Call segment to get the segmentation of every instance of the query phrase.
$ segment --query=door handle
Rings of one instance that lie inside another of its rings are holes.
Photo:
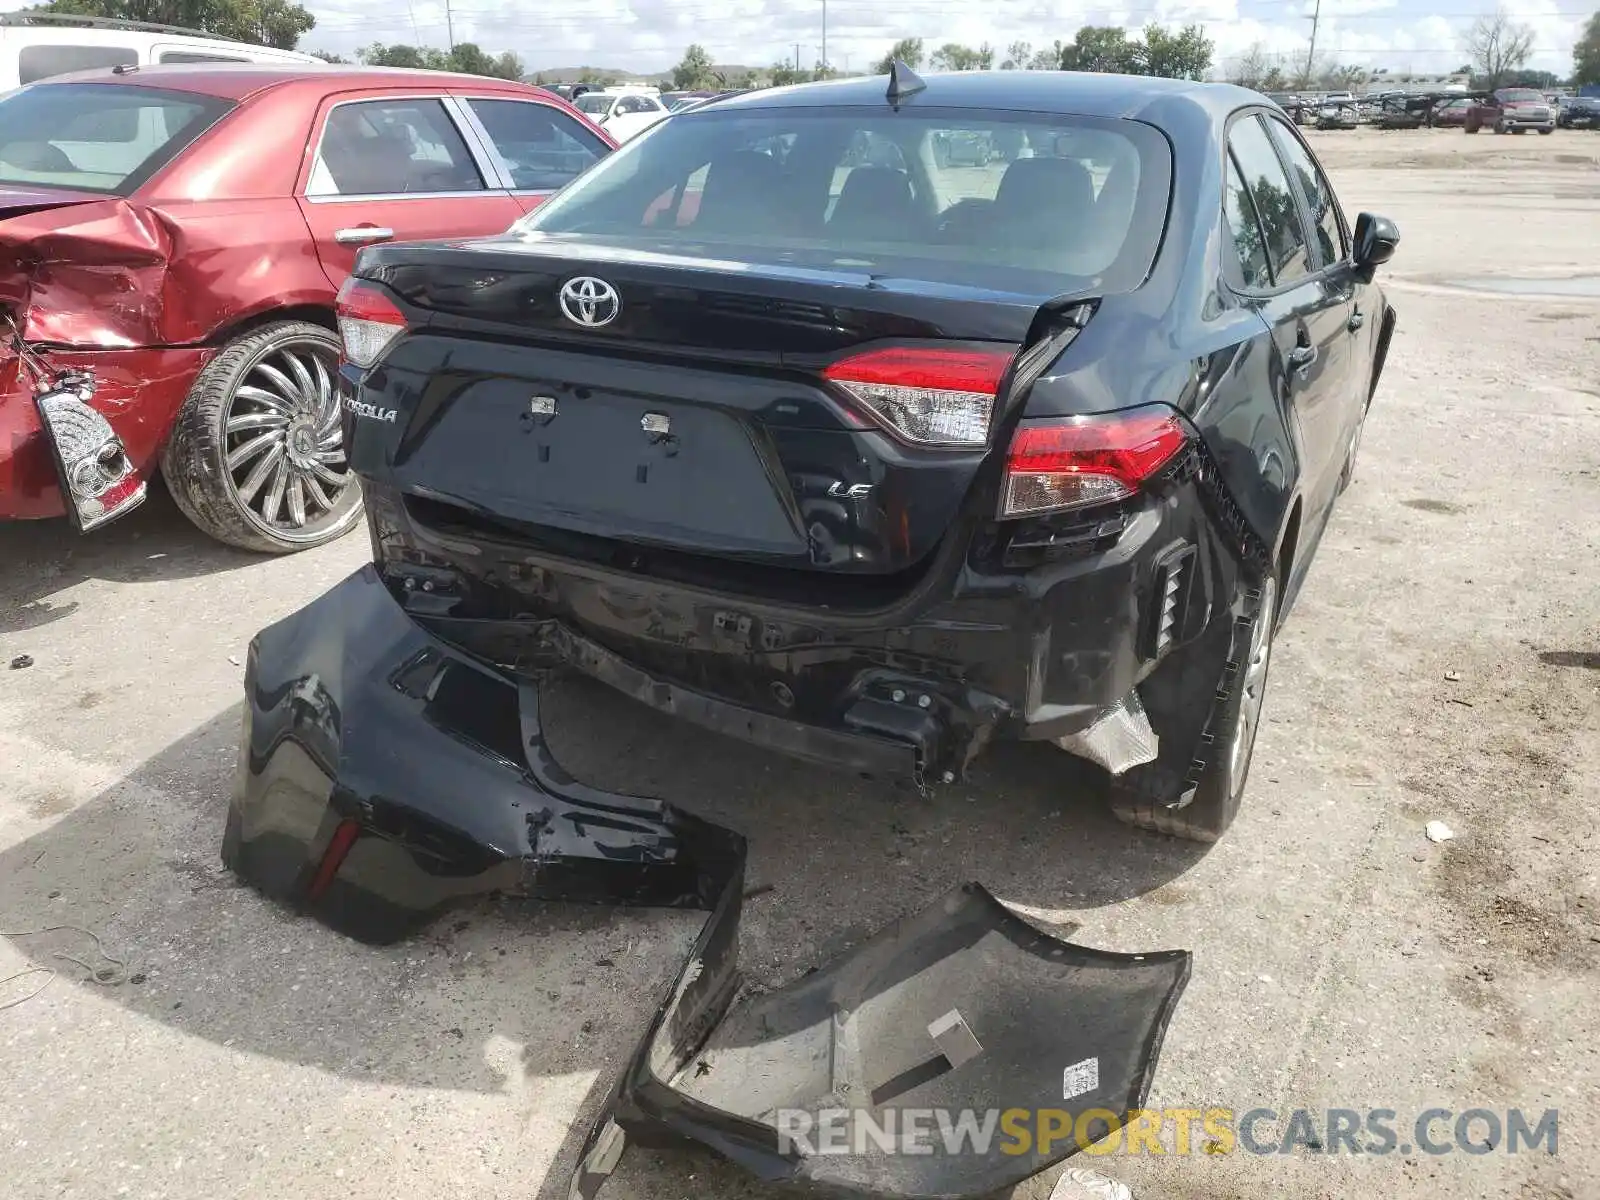
[[[334,242],[343,245],[354,245],[389,240],[396,236],[391,228],[371,226],[361,226],[350,228],[340,229],[334,232]]]
[[[1298,374],[1303,378],[1311,365],[1317,360],[1319,353],[1318,348],[1313,345],[1297,345],[1288,353],[1288,364],[1291,371]]]
[[[1365,320],[1365,316],[1359,308],[1355,308],[1347,323],[1347,329],[1351,332],[1358,331],[1364,324]]]

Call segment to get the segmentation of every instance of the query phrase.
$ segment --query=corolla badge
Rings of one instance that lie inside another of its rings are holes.
[[[382,407],[366,402],[347,397],[344,402],[345,409],[356,417],[391,423],[397,423],[397,409]]]
[[[597,328],[613,322],[621,312],[621,301],[616,289],[606,281],[595,277],[579,276],[568,280],[560,289],[559,300],[562,311],[574,323],[587,327]]]

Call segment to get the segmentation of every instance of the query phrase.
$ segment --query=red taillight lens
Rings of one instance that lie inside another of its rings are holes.
[[[1177,455],[1188,442],[1187,431],[1171,408],[1155,405],[1116,414],[1025,422],[1018,427],[1008,451],[1001,517],[1015,517],[1117,500],[1129,496]]]
[[[1014,346],[975,349],[896,347],[865,351],[831,364],[822,372],[825,378],[842,386],[873,418],[906,441],[923,446],[973,448],[987,445],[996,396],[1014,355]]]
[[[382,288],[375,284],[352,277],[346,280],[336,299],[336,318],[343,342],[345,360],[363,369],[372,366],[386,349],[406,328],[406,318]]]

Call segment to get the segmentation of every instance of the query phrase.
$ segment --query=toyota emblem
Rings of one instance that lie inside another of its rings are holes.
[[[621,307],[620,297],[614,287],[605,281],[595,277],[584,276],[571,278],[561,287],[559,299],[562,311],[572,322],[586,327],[597,328],[612,323],[620,313]]]

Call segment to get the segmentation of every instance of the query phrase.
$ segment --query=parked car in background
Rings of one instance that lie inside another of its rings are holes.
[[[1360,121],[1359,105],[1352,99],[1337,100],[1327,99],[1322,102],[1316,111],[1315,128],[1319,130],[1352,130],[1358,128]]]
[[[361,247],[395,239],[471,237],[501,232],[614,147],[613,141],[560,99],[529,85],[470,76],[361,68],[199,65],[154,67],[32,84],[0,97],[0,519],[73,515],[83,527],[108,518],[107,481],[63,450],[73,431],[43,420],[33,398],[42,368],[88,374],[94,382],[93,400],[62,418],[110,425],[90,450],[139,485],[159,464],[176,502],[201,529],[223,541],[260,551],[294,551],[338,537],[358,520],[361,501],[344,459],[333,381],[339,349],[333,302]]]
[[[86,70],[140,67],[163,64],[228,63],[321,64],[321,60],[307,54],[218,38],[192,29],[138,21],[32,13],[0,13],[0,92],[40,80]]]
[[[1573,129],[1600,129],[1600,97],[1564,96],[1558,102],[1557,121],[1558,127]]]
[[[1475,101],[1469,98],[1455,98],[1436,105],[1432,110],[1431,125],[1438,127],[1457,127],[1464,126]]]
[[[413,622],[493,672],[566,661],[664,710],[817,762],[929,782],[953,780],[993,738],[1042,739],[1107,769],[1120,817],[1147,829],[1215,841],[1236,814],[1262,713],[1272,641],[1351,473],[1395,319],[1375,274],[1399,241],[1393,224],[1366,212],[1350,222],[1304,139],[1262,95],[1231,86],[1084,73],[964,72],[919,79],[898,64],[893,75],[754,92],[683,113],[604,161],[506,235],[461,244],[371,247],[341,295],[351,464],[362,480],[377,564],[352,585],[373,621]],[[384,635],[320,643],[346,679],[394,680],[415,643]],[[988,136],[1021,129],[1032,152],[988,173],[942,164],[933,145]],[[278,830],[289,762],[252,758],[253,829]],[[306,845],[260,852],[312,854],[322,801],[301,820]],[[385,794],[399,826],[419,798]],[[281,658],[245,688],[274,688]]]
[[[1489,128],[1498,134],[1510,133],[1521,134],[1532,128],[1541,134],[1551,134],[1556,126],[1556,109],[1541,91],[1529,88],[1501,88],[1486,97],[1477,99],[1467,111],[1464,126],[1466,134],[1476,134],[1481,128]]]
[[[645,91],[605,89],[600,91],[587,92],[575,99],[575,106],[621,144],[668,116],[668,110],[658,95]]]

